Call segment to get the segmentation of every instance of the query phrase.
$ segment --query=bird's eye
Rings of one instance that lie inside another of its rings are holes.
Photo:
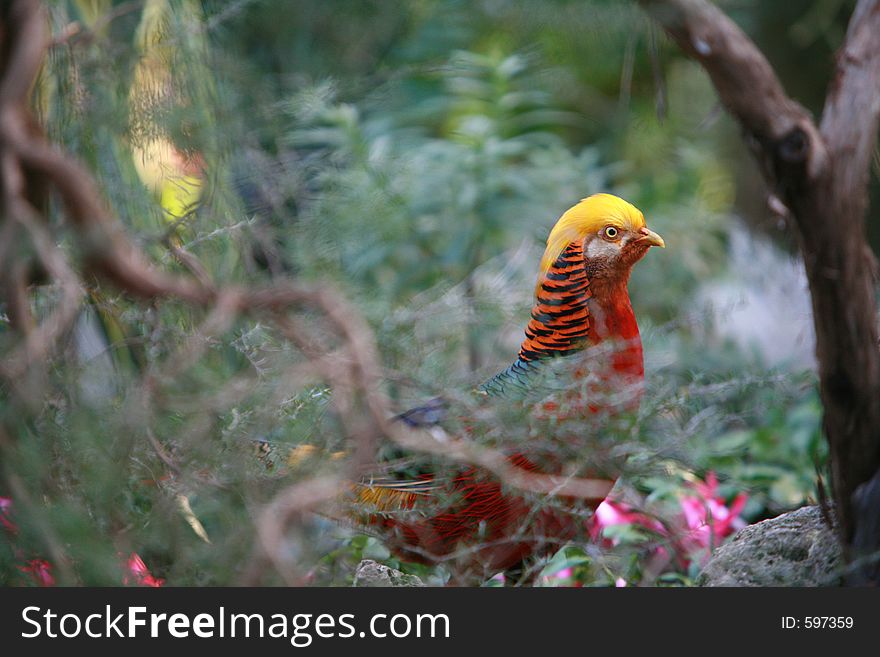
[[[603,231],[602,235],[605,239],[612,240],[616,240],[619,236],[620,232],[619,229],[614,226],[606,226]]]

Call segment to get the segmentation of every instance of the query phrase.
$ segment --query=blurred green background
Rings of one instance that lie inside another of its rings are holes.
[[[653,251],[635,268],[630,289],[645,344],[648,385],[626,483],[655,514],[674,504],[687,482],[715,471],[725,497],[748,493],[744,517],[753,522],[816,500],[816,475],[827,467],[815,383],[810,303],[791,228],[770,210],[762,180],[702,70],[682,56],[632,3],[594,0],[417,0],[410,2],[346,0],[158,1],[61,0],[49,4],[54,43],[34,95],[49,137],[85,162],[134,239],[164,268],[180,269],[168,251],[171,242],[195,254],[217,282],[252,282],[283,276],[340,289],[363,313],[376,335],[392,396],[399,411],[443,391],[467,389],[510,363],[522,336],[543,241],[560,213],[586,195],[609,190],[643,209],[649,226],[665,237],[668,249]],[[53,362],[52,389],[27,418],[4,395],[0,412],[20,426],[18,446],[2,455],[30,487],[31,500],[16,500],[20,534],[0,550],[0,584],[21,583],[16,550],[45,554],[42,533],[48,523],[68,548],[83,584],[119,583],[118,551],[137,550],[154,573],[180,585],[235,583],[252,551],[254,512],[292,478],[283,465],[287,450],[308,442],[330,452],[346,447],[323,388],[284,391],[278,373],[297,356],[281,338],[259,323],[243,321],[211,343],[205,357],[166,385],[150,416],[129,402],[140,377],[190,335],[201,319],[179,303],[146,308],[110,290],[94,289],[66,349]],[[842,0],[772,2],[733,0],[719,3],[765,51],[792,96],[818,114],[834,56],[854,2]],[[321,520],[304,560],[318,583],[347,584],[361,555],[400,565],[376,539]],[[187,162],[199,162],[197,202],[182,212],[169,210],[168,190],[147,184],[138,163],[158,134]],[[637,582],[649,537],[633,531],[604,553],[576,557],[583,583]],[[204,406],[231,376],[255,372],[261,384],[248,399],[204,413]],[[145,421],[190,475],[168,483],[161,462],[143,440]],[[200,540],[181,516],[173,500],[183,490],[213,543]],[[689,584],[700,568],[695,562],[659,580]],[[148,57],[155,57],[154,86],[138,87]],[[402,566],[439,584],[443,570]],[[264,461],[252,456],[257,438],[272,446]],[[0,320],[0,339],[9,340],[8,326]],[[83,31],[63,36],[74,20]]]

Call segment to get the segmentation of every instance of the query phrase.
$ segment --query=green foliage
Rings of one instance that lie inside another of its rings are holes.
[[[441,392],[462,405],[474,404],[465,391],[511,362],[528,316],[537,265],[548,230],[562,211],[590,193],[609,190],[632,200],[669,245],[635,267],[630,289],[647,351],[648,390],[636,422],[625,422],[598,441],[625,467],[624,486],[635,505],[671,524],[688,483],[714,470],[726,499],[747,492],[746,520],[759,520],[816,499],[816,472],[828,466],[813,373],[767,363],[746,345],[722,338],[698,296],[708,283],[731,275],[727,252],[739,172],[732,125],[718,115],[717,100],[699,68],[663,50],[652,63],[652,36],[634,7],[612,2],[376,2],[168,3],[175,82],[186,101],[152,115],[152,125],[184,150],[203,152],[209,168],[205,197],[176,236],[216,282],[247,283],[283,275],[341,290],[362,312],[376,336],[390,392],[400,410]],[[94,289],[81,322],[97,328],[98,348],[89,350],[76,335],[52,360],[48,394],[28,404],[0,391],[0,421],[17,429],[15,448],[3,446],[4,472],[17,472],[28,498],[0,488],[0,496],[14,496],[19,534],[0,543],[0,584],[21,583],[16,553],[44,555],[53,543],[65,545],[81,583],[113,585],[121,581],[120,554],[139,553],[154,573],[177,585],[236,584],[253,558],[257,516],[278,491],[310,474],[340,471],[332,455],[349,447],[329,390],[319,383],[299,386],[284,377],[303,357],[277,332],[256,320],[241,321],[200,344],[202,356],[162,379],[181,346],[196,335],[204,318],[180,302],[145,306],[110,290]],[[129,92],[137,60],[138,12],[122,15],[96,41],[53,48],[38,90],[48,136],[81,159],[95,175],[111,206],[159,267],[180,272],[157,200],[139,181],[131,152],[145,136],[132,125]],[[608,530],[609,545],[566,545],[534,568],[538,585],[639,583],[648,576],[657,585],[690,585],[700,563],[650,573],[649,554],[662,543],[652,531],[629,525]],[[347,585],[360,558],[373,558],[442,585],[448,570],[402,563],[377,539],[319,517],[305,527],[295,555],[317,584]],[[514,412],[501,409],[474,438],[489,445],[533,440]],[[201,541],[180,511],[183,493],[212,542]],[[60,1],[51,11],[55,31],[78,16],[74,6]],[[37,291],[37,314],[44,318],[56,301],[50,288]],[[161,394],[144,405],[144,375],[158,376]],[[297,329],[320,340],[326,329],[309,315]],[[8,349],[12,333],[0,308],[0,347]],[[289,451],[305,444],[318,449],[292,465]],[[247,376],[255,383],[234,397],[227,386]],[[451,467],[444,459],[424,457],[413,466]],[[797,34],[811,34],[819,19],[805,16]],[[655,110],[659,93],[668,108],[662,121]]]
[[[784,408],[776,406],[769,408],[763,422],[752,427],[733,430],[714,439],[705,460],[721,471],[729,472],[732,479],[750,490],[762,491],[753,497],[751,511],[769,516],[801,505],[807,500],[816,500],[816,468],[827,462],[827,445],[820,431],[821,406],[815,392],[811,386],[803,396]]]

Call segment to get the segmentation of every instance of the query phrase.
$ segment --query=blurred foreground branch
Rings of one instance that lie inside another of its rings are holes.
[[[331,386],[333,405],[353,447],[344,477],[354,482],[372,467],[377,440],[384,435],[405,447],[484,467],[508,484],[529,491],[600,500],[609,492],[612,482],[532,474],[511,465],[503,453],[458,440],[446,444],[390,421],[391,407],[381,388],[383,374],[372,332],[355,308],[337,292],[287,281],[258,286],[214,285],[199,262],[184,252],[176,254],[193,276],[172,275],[155,268],[144,253],[127,238],[121,224],[105,205],[88,170],[47,142],[30,109],[30,93],[50,42],[45,13],[37,0],[15,0],[0,7],[0,300],[6,306],[15,339],[13,348],[0,359],[0,385],[22,412],[8,414],[18,422],[36,414],[47,393],[47,359],[56,352],[80,312],[86,280],[110,284],[135,299],[155,303],[171,298],[208,313],[200,328],[159,366],[147,370],[139,387],[147,410],[155,393],[202,357],[206,338],[226,331],[236,317],[253,316],[273,324],[305,355],[308,364],[297,366],[292,384],[302,387],[315,378]],[[244,582],[261,582],[263,564],[270,563],[289,584],[304,581],[296,566],[287,559],[289,531],[306,512],[340,495],[348,485],[341,478],[321,476],[291,485],[266,506],[256,522],[258,542]],[[292,327],[291,312],[316,311],[336,337],[336,346],[323,348],[304,341]],[[56,226],[49,222],[45,210],[49,194],[56,194],[72,236],[68,249],[60,249]],[[35,284],[54,286],[61,293],[53,311],[40,320],[30,308]],[[62,583],[75,583],[60,546],[48,534],[44,537],[53,557],[61,563]],[[147,426],[143,433],[170,471],[177,467]],[[18,432],[11,419],[0,429],[5,437],[0,449],[11,449]],[[13,493],[19,492],[19,481],[6,468],[0,473]]]

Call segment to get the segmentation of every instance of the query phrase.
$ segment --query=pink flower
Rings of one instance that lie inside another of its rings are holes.
[[[575,580],[575,571],[573,567],[569,566],[550,574],[542,577],[544,586],[559,587],[583,587],[582,583]]]
[[[747,493],[739,493],[729,504],[718,492],[718,480],[714,472],[708,472],[704,481],[698,480],[688,485],[690,490],[681,496],[679,504],[681,513],[676,520],[665,525],[655,518],[635,510],[627,504],[607,498],[596,510],[590,528],[590,536],[595,542],[601,539],[606,528],[623,525],[636,525],[655,533],[659,537],[665,538],[672,555],[662,545],[655,545],[652,549],[652,554],[669,560],[676,559],[684,568],[695,558],[704,564],[713,549],[721,544],[722,540],[747,524],[740,515],[748,499]],[[605,544],[616,545],[619,540],[613,539]],[[616,585],[627,585],[622,579]]]
[[[554,573],[545,579],[549,580],[553,579],[560,580],[568,580],[572,578],[574,574],[574,571],[572,567],[566,567]]]
[[[131,576],[127,575],[123,576],[123,585],[131,584],[143,586],[160,587],[165,583],[164,579],[154,577],[150,572],[138,554],[132,553],[127,562],[126,567]],[[38,558],[31,558],[23,565],[17,565],[19,571],[29,574],[40,586],[54,586],[56,582],[52,573],[52,565],[44,559]],[[18,526],[11,520],[12,499],[5,497],[0,497],[0,525],[11,534],[17,534]],[[23,551],[16,547],[14,551],[17,559],[24,559]]]
[[[49,562],[43,559],[36,558],[32,558],[23,565],[17,565],[18,570],[29,575],[39,586],[53,586],[55,582]],[[18,528],[12,519],[12,513],[13,499],[5,497],[0,497],[0,526],[10,534],[13,535],[17,534]],[[21,559],[25,556],[20,548],[14,547],[14,553],[17,559]]]
[[[718,495],[718,481],[714,472],[708,472],[705,482],[696,482],[690,485],[697,494],[682,496],[680,503],[688,533],[681,543],[688,553],[705,551],[702,560],[707,559],[710,552],[721,543],[724,538],[745,526],[745,522],[740,515],[748,499],[747,493],[739,493],[728,507],[724,498]]]
[[[127,575],[123,577],[123,584],[128,585],[132,584],[141,586],[156,587],[161,587],[166,580],[153,577],[140,556],[136,553],[132,553],[129,558],[127,563],[127,567],[133,578],[131,578]]]
[[[13,502],[10,498],[0,497],[0,525],[7,531],[12,534],[17,533],[18,529],[17,525],[11,520],[11,510]]]
[[[657,520],[637,511],[633,511],[630,506],[609,498],[603,501],[595,511],[590,531],[591,537],[595,540],[599,538],[607,527],[632,524],[640,526],[660,534],[665,534],[665,527]]]
[[[42,586],[55,586],[55,581],[51,571],[51,565],[45,559],[30,559],[25,566],[17,566],[20,571],[30,574],[38,585]]]

